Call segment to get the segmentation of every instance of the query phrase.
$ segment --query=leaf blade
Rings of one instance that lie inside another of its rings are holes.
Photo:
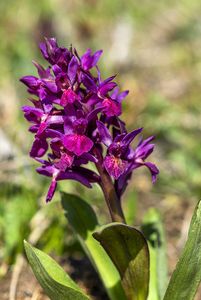
[[[128,300],[145,300],[147,299],[149,283],[149,252],[147,243],[141,232],[132,227],[119,223],[112,223],[103,227],[100,231],[93,234],[94,238],[98,240],[107,253],[109,255],[116,266],[120,274],[125,292]]]
[[[44,290],[51,300],[69,300],[73,299],[78,300],[89,300],[89,297],[85,295],[77,285],[52,258],[43,252],[36,248],[30,245],[28,242],[24,241],[24,245],[26,254],[30,265],[33,271],[35,276]]]
[[[182,253],[171,278],[165,295],[164,300],[175,300],[179,299],[182,300],[193,300],[201,280],[201,202],[200,200],[194,211],[189,230],[188,238]]]

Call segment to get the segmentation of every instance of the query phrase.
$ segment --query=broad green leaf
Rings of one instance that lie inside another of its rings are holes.
[[[190,300],[194,299],[194,297],[198,288],[199,284],[201,280],[201,200],[195,209],[191,222],[188,235],[188,238],[178,263],[177,262],[176,268],[171,278],[165,295],[164,300]]]
[[[148,242],[149,249],[150,255],[150,276],[149,295],[148,300],[153,300],[163,299],[163,298],[167,284],[167,271],[166,248],[164,231],[160,215],[158,211],[152,208],[146,213],[142,227],[142,230]]]
[[[128,300],[146,300],[148,295],[149,277],[149,252],[147,243],[142,233],[134,228],[124,224],[118,223],[112,223],[103,227],[100,231],[93,234],[94,238],[98,240],[112,260],[116,266],[120,274],[125,292]]]
[[[65,193],[62,193],[62,205],[69,223],[73,229],[77,236],[82,246],[92,263],[95,268],[99,274],[106,289],[111,300],[126,300],[125,295],[123,289],[121,285],[120,277],[117,270],[112,262],[108,256],[99,244],[93,237],[92,234],[98,227],[98,221],[96,216],[93,210],[89,204],[77,196]]]
[[[28,260],[37,279],[44,290],[51,300],[89,300],[90,298],[84,294],[81,290],[76,284],[64,271],[52,258],[43,252],[38,249],[33,247],[28,243],[24,240],[24,245],[26,253]]]

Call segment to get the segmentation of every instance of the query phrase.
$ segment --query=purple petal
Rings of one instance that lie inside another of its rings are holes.
[[[41,43],[40,42],[39,47],[43,56],[46,60],[48,59],[48,55],[47,48],[45,43]]]
[[[129,165],[128,162],[117,157],[113,156],[106,156],[104,160],[104,166],[106,169],[108,173],[116,179],[117,179],[123,174],[126,172]]]
[[[140,159],[144,160],[153,152],[154,148],[155,145],[153,144],[148,144],[150,141],[154,139],[154,137],[151,137],[145,140],[146,141],[141,141],[139,145],[137,147],[135,151],[135,158],[137,159],[141,158]]]
[[[88,49],[85,53],[81,58],[81,63],[84,70],[86,71],[90,69],[95,66],[96,66],[97,63],[103,51],[101,50],[96,51],[92,56],[91,53],[91,49]]]
[[[90,161],[96,163],[98,162],[98,159],[96,157],[89,153],[86,153],[82,154],[83,155],[79,158],[81,159],[85,159],[86,161]]]
[[[150,162],[145,162],[144,165],[150,170],[152,177],[152,183],[155,183],[157,178],[158,173],[159,175],[159,170],[156,166],[156,165]]]
[[[50,115],[47,120],[47,123],[50,124],[63,124],[64,122],[63,116],[59,115]]]
[[[52,69],[55,76],[56,76],[62,73],[62,69],[56,64],[52,66]]]
[[[105,85],[107,83],[112,81],[116,76],[117,75],[112,75],[114,76],[109,77],[103,81],[101,82],[100,87],[103,85]]]
[[[103,110],[103,107],[100,107],[96,108],[87,115],[87,121],[89,122],[94,119],[97,115],[97,114]]]
[[[72,104],[78,99],[78,95],[70,88],[68,88],[68,89],[64,91],[62,96],[61,99],[60,105],[64,107],[68,104]]]
[[[48,190],[46,198],[46,202],[50,202],[51,201],[53,197],[57,187],[57,183],[56,179],[53,179],[51,182],[50,186]]]
[[[126,146],[130,145],[130,144],[133,140],[143,129],[144,128],[139,128],[135,130],[134,130],[131,132],[125,135],[125,136],[122,140],[122,144],[125,144]]]
[[[29,132],[33,133],[37,133],[39,127],[38,124],[37,125],[33,125],[29,127]]]
[[[75,155],[79,156],[86,152],[89,152],[93,146],[93,144],[92,140],[87,137],[88,136],[75,134],[71,134],[69,135],[65,135],[63,139],[63,143],[65,148],[71,152],[77,154]]]
[[[54,163],[55,167],[59,169],[61,171],[65,172],[66,169],[72,166],[73,160],[74,160],[74,156],[67,153],[63,153],[61,156],[61,157],[58,161]]]
[[[93,62],[92,66],[95,66],[100,58],[101,54],[102,56],[103,50],[99,50],[95,52],[93,56]]]
[[[47,138],[59,138],[61,139],[63,135],[64,134],[60,132],[60,131],[48,128],[47,128],[45,132],[46,139]]]
[[[73,84],[75,80],[78,67],[78,63],[76,58],[74,57],[76,56],[73,56],[69,64],[68,69],[68,76],[71,82],[71,84]]]
[[[42,117],[44,113],[41,109],[28,106],[24,106],[21,108],[24,113],[25,118],[30,122],[36,123],[40,122],[40,118]]]
[[[52,177],[55,172],[55,170],[56,170],[54,166],[49,163],[49,162],[45,161],[43,162],[46,164],[42,166],[37,168],[36,171],[40,174],[48,177]],[[36,158],[36,160],[40,162],[41,161],[40,160]],[[42,163],[43,161],[43,160],[41,160]],[[48,166],[48,162],[49,164]]]
[[[47,122],[41,122],[38,129],[37,134],[37,136],[39,136],[44,132],[48,125]]]
[[[104,112],[108,117],[115,116],[119,116],[121,113],[121,105],[117,102],[111,99],[107,98],[105,98],[102,104],[104,108]]]
[[[77,172],[72,170],[69,170],[65,172],[60,172],[58,176],[57,177],[58,182],[60,180],[64,180],[69,179],[77,181],[89,188],[91,188],[92,187],[88,179],[83,176],[78,170]]]
[[[116,99],[118,95],[119,91],[119,87],[118,86],[112,91],[111,96],[112,99]]]
[[[99,88],[98,93],[99,93],[101,97],[105,97],[109,91],[110,91],[116,87],[118,85],[114,82],[110,82],[108,83],[107,83],[103,85]]]
[[[58,92],[58,88],[55,82],[55,79],[51,77],[50,78],[44,79],[42,81],[45,85],[52,93],[56,93]]]
[[[124,98],[129,94],[129,91],[128,90],[121,92],[116,98],[116,99],[120,104]]]
[[[46,43],[40,43],[39,46],[43,56],[46,60],[52,64],[53,62],[54,64],[54,57],[55,53],[58,48],[58,46],[55,38],[49,38],[47,39],[46,37],[45,42]]]
[[[108,147],[110,146],[112,142],[112,138],[110,133],[108,129],[102,122],[98,121],[96,122],[100,137],[101,138],[101,142],[105,143],[103,144],[106,145]]]
[[[90,182],[92,183],[99,182],[100,180],[100,176],[95,173],[95,172],[84,167],[76,167],[75,169],[77,173],[78,173]]]
[[[92,92],[96,92],[97,91],[97,87],[93,78],[92,78],[86,74],[82,74],[82,81],[84,85],[88,90]]]
[[[39,87],[40,81],[37,77],[33,76],[25,76],[21,78],[20,81],[30,88],[33,89],[35,89]]]
[[[132,173],[130,166],[129,164],[129,166],[125,173],[118,178],[119,179],[115,181],[115,190],[120,198],[123,193],[125,191],[130,179],[131,179]]]
[[[39,76],[41,77],[39,78],[48,78],[50,75],[50,68],[46,68],[48,69],[46,71],[41,65],[34,61],[32,61],[35,67],[37,68]]]
[[[45,154],[48,149],[48,144],[44,138],[40,138],[36,137],[34,141],[30,152],[30,156],[33,157],[41,157]]]

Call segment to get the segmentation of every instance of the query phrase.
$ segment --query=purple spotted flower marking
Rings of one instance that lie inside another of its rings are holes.
[[[80,58],[76,49],[59,47],[55,38],[49,38],[39,45],[43,56],[49,65],[46,69],[34,61],[39,76],[24,76],[21,80],[27,87],[31,96],[30,101],[33,106],[22,106],[25,118],[31,123],[29,130],[35,135],[32,147],[29,154],[42,165],[36,169],[38,173],[52,178],[50,186],[47,194],[46,201],[50,201],[55,193],[58,181],[70,179],[77,181],[90,188],[92,183],[97,183],[102,186],[102,174],[106,174],[113,182],[117,197],[120,198],[134,170],[143,166],[147,167],[150,171],[154,183],[159,172],[156,166],[147,160],[154,148],[153,137],[140,141],[135,149],[131,145],[132,141],[142,132],[142,127],[128,133],[124,123],[120,118],[122,110],[122,101],[127,96],[128,91],[120,92],[114,76],[102,80],[97,64],[102,53],[102,49],[93,53],[89,48]],[[88,162],[92,162],[96,165],[98,173],[87,168]],[[42,159],[45,154],[48,159]]]

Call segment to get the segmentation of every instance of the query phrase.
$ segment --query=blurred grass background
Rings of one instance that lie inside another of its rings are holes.
[[[129,0],[125,1],[113,0],[108,1],[82,0],[43,0],[39,1],[23,0],[0,1],[0,64],[1,68],[0,85],[0,264],[1,268],[0,276],[4,276],[15,261],[16,255],[22,252],[22,240],[35,234],[33,239],[38,246],[45,251],[64,256],[72,252],[79,251],[79,247],[74,239],[70,230],[67,226],[60,207],[58,193],[51,204],[45,205],[44,198],[48,185],[48,180],[35,173],[35,163],[27,156],[33,137],[27,131],[28,125],[23,118],[20,106],[26,103],[27,94],[25,87],[19,83],[19,77],[36,73],[31,61],[34,59],[44,64],[37,45],[45,37],[57,36],[59,44],[67,47],[72,43],[81,55],[89,47],[94,50],[103,49],[104,53],[98,65],[105,76],[118,73],[117,80],[122,89],[129,89],[130,93],[124,104],[123,118],[131,129],[143,126],[145,136],[154,134],[156,138],[156,149],[152,159],[160,168],[159,180],[153,188],[147,170],[137,170],[134,175],[124,200],[124,206],[130,223],[138,224],[147,208],[153,206],[160,209],[165,219],[167,234],[180,238],[182,227],[177,228],[178,222],[182,223],[186,213],[186,208],[194,206],[201,196],[201,107],[200,103],[201,87],[201,4],[199,0],[163,1],[140,0],[141,2]],[[101,194],[96,186],[91,192],[69,181],[61,185],[67,191],[81,193],[94,205],[95,210],[102,213],[102,222],[108,220]],[[176,251],[174,241],[170,239],[169,256]],[[175,213],[181,211],[180,216]]]

